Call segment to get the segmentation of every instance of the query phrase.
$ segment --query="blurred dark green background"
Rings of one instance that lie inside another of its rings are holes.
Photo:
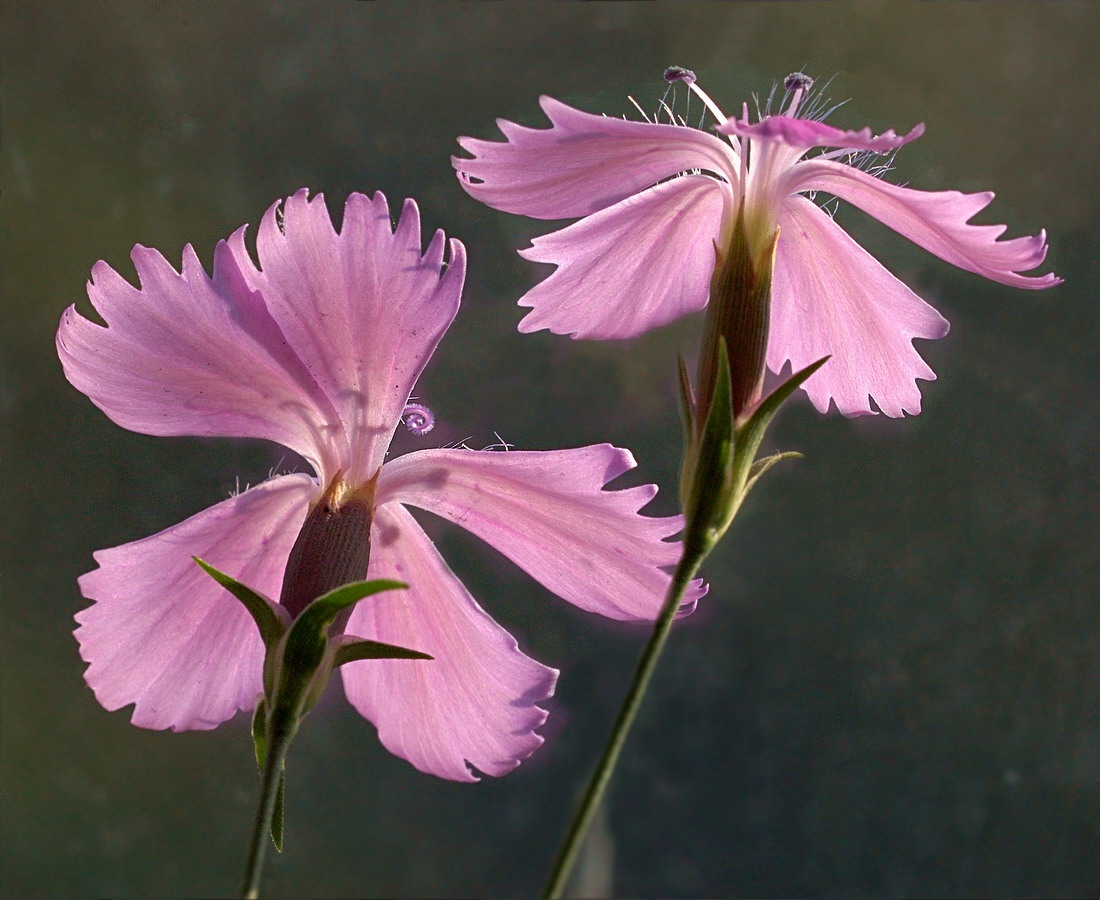
[[[138,241],[176,259],[189,241],[208,264],[215,241],[303,185],[326,193],[335,209],[351,189],[418,198],[425,223],[465,240],[472,264],[464,309],[418,389],[441,421],[430,440],[552,448],[608,440],[633,448],[642,466],[633,478],[663,485],[653,512],[673,510],[679,438],[673,378],[676,351],[692,352],[700,322],[691,319],[635,342],[596,344],[515,332],[517,298],[542,274],[513,253],[547,226],[484,209],[460,192],[448,162],[458,135],[494,137],[496,116],[538,125],[540,92],[609,115],[658,104],[666,65],[688,65],[727,112],[796,68],[833,80],[832,96],[853,98],[832,120],[843,127],[906,128],[924,120],[928,135],[901,154],[893,179],[926,189],[996,190],[999,199],[981,221],[1007,223],[1013,235],[1048,229],[1061,289],[1019,292],[952,269],[854,212],[840,220],[953,323],[948,338],[919,348],[941,377],[924,388],[924,413],[907,420],[821,418],[800,398],[772,432],[773,444],[807,454],[768,479],[706,570],[714,586],[697,614],[679,628],[621,768],[586,890],[629,896],[1093,896],[1100,885],[1100,634],[1098,510],[1098,5],[1092,2],[363,3],[337,2],[8,2],[3,18],[3,346],[0,392],[4,429],[2,891],[8,898],[231,895],[237,886],[258,785],[243,715],[212,733],[144,732],[100,708],[83,683],[71,616],[84,605],[75,583],[94,550],[149,535],[264,477],[286,454],[255,442],[148,438],[118,429],[64,381],[52,347],[55,324],[101,258],[132,277],[128,251]],[[312,716],[290,755],[287,851],[268,868],[271,897],[535,895],[645,635],[568,609],[494,552],[442,524],[431,531],[471,590],[535,658],[563,669],[542,750],[507,778],[471,786],[433,780],[387,754],[338,690]]]

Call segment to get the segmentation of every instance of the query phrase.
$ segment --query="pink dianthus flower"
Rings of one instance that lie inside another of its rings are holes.
[[[1053,274],[1031,277],[1019,274],[1041,265],[1047,250],[1045,234],[1000,241],[1005,226],[968,224],[993,199],[993,193],[927,192],[896,186],[858,167],[873,154],[889,154],[923,134],[923,124],[903,136],[837,129],[818,120],[805,95],[813,81],[800,73],[787,77],[783,112],[750,122],[746,106],[740,119],[725,116],[683,68],[668,70],[666,80],[687,82],[717,119],[719,136],[683,125],[621,120],[582,112],[544,95],[539,101],[552,126],[541,130],[498,119],[505,142],[460,138],[459,143],[473,158],[452,158],[464,190],[495,209],[542,219],[581,218],[565,228],[534,239],[522,257],[558,268],[518,301],[531,310],[518,326],[524,332],[546,329],[580,339],[630,338],[707,305],[717,247],[726,247],[743,203],[750,244],[759,251],[779,228],[772,287],[767,366],[777,374],[789,361],[794,372],[828,355],[832,358],[802,386],[820,412],[826,412],[831,399],[845,416],[882,412],[895,417],[921,410],[917,380],[936,377],[911,344],[914,338],[941,338],[949,331],[946,320],[856,243],[811,197],[819,191],[847,201],[949,263],[1006,285],[1040,290],[1061,283]]]
[[[382,744],[423,771],[458,781],[506,773],[537,748],[546,712],[536,704],[552,696],[558,672],[523,655],[514,639],[485,613],[448,567],[405,505],[426,509],[477,534],[559,596],[585,610],[622,620],[653,620],[659,611],[680,544],[664,540],[681,528],[680,517],[646,518],[637,513],[657,492],[651,485],[607,492],[603,485],[635,465],[630,452],[607,445],[543,452],[425,449],[383,462],[403,415],[420,434],[430,429],[430,411],[408,401],[415,382],[458,311],[465,272],[464,246],[438,230],[422,254],[418,209],[408,199],[395,229],[383,194],[349,196],[340,232],[334,229],[322,197],[301,192],[269,208],[257,232],[258,268],[246,250],[243,227],[216,247],[211,277],[188,244],[179,273],[155,250],[137,246],[131,254],[141,285],[135,288],[102,261],[94,267],[87,291],[106,328],[67,308],[61,319],[56,345],[67,377],[118,425],[145,434],[264,438],[292,449],[309,462],[315,472],[276,476],[151,537],[94,553],[99,567],[79,578],[82,594],[95,602],[77,615],[77,635],[89,685],[109,711],[134,703],[133,723],[146,728],[208,729],[255,705],[262,688],[263,643],[246,609],[195,565],[194,555],[270,598],[280,598],[290,553],[312,507],[347,496],[371,496],[369,569],[356,577],[396,579],[410,585],[361,602],[350,615],[344,633],[420,650],[433,660],[358,660],[340,668],[347,698],[377,728]],[[696,584],[686,607],[703,592]]]

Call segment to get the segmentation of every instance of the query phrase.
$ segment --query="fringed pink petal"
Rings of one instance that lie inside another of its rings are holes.
[[[915,379],[933,380],[936,376],[912,347],[913,338],[940,338],[948,332],[947,321],[884,268],[821,210],[808,200],[797,195],[786,200],[780,219],[780,235],[773,281],[771,324],[767,363],[777,373],[788,360],[795,371],[829,354],[832,358],[803,385],[818,411],[826,412],[832,399],[842,414],[852,416],[874,412],[867,398],[872,398],[882,412],[893,417],[920,412],[921,397]]]
[[[135,703],[132,723],[148,729],[210,730],[242,709],[252,709],[262,688],[263,645],[256,625],[239,601],[202,571],[191,557],[197,556],[268,597],[278,598],[288,555],[317,489],[314,480],[301,474],[278,477],[218,504],[149,538],[94,553],[99,567],[78,579],[84,596],[96,602],[76,615],[81,656],[89,665],[84,677],[101,704],[110,711]]]
[[[351,194],[346,201],[341,231],[335,230],[321,194],[309,199],[305,189],[268,210],[258,230],[257,244],[262,272],[251,271],[248,278],[263,295],[288,340],[336,409],[343,432],[340,465],[349,481],[366,480],[376,471],[415,382],[457,312],[465,274],[465,253],[462,244],[437,231],[422,254],[419,213],[415,202],[406,200],[395,229],[385,196]],[[451,257],[444,263],[445,247]]]
[[[237,247],[243,248],[243,230],[216,247],[213,278],[207,275],[190,245],[184,249],[182,269],[179,273],[156,251],[138,245],[131,254],[142,287],[136,289],[104,262],[94,265],[87,293],[107,328],[86,319],[70,306],[63,314],[55,342],[67,378],[120,426],[146,434],[251,437],[273,440],[315,460],[315,433],[301,417],[287,414],[289,408],[319,409],[323,415],[328,404],[312,377],[287,345],[281,329],[243,278]]]
[[[551,234],[533,239],[531,248],[519,252],[528,260],[555,264],[558,268],[519,300],[519,305],[533,309],[520,323],[519,331],[530,332],[545,329],[586,339],[631,338],[705,306],[715,259],[714,241],[718,236],[727,189],[713,178],[690,174],[664,183]]]
[[[682,528],[682,517],[650,518],[638,514],[657,492],[653,484],[621,490],[603,490],[605,484],[636,465],[630,452],[604,444],[569,450],[547,451],[513,451],[429,450],[414,452],[386,464],[379,479],[379,503],[397,499],[447,518],[489,543],[554,593],[580,608],[619,620],[655,620],[671,579],[665,570],[677,564],[682,545],[665,540]],[[690,587],[681,613],[690,612],[705,589],[698,581]]]
[[[741,119],[731,118],[716,128],[717,132],[758,140],[774,141],[805,150],[815,147],[845,148],[883,153],[891,152],[920,137],[924,132],[924,124],[918,124],[909,133],[899,136],[892,128],[880,135],[874,135],[868,126],[858,131],[838,129],[821,121],[778,115],[772,115],[754,123]]]
[[[369,578],[393,578],[409,584],[408,590],[388,592],[357,604],[345,630],[348,634],[420,650],[435,657],[431,660],[370,660],[345,664],[341,670],[347,698],[359,712],[375,724],[384,747],[424,772],[455,781],[478,781],[474,771],[496,776],[505,775],[539,747],[543,739],[534,732],[548,716],[537,704],[552,696],[558,673],[521,653],[515,640],[482,610],[447,566],[421,528],[400,504],[392,503],[377,509],[373,525]]]
[[[500,142],[461,137],[458,144],[474,158],[451,158],[463,188],[476,199],[496,209],[543,219],[582,217],[612,205],[671,176],[691,170],[711,171],[733,184],[738,177],[739,163],[729,144],[700,130],[668,124],[629,121],[586,113],[544,96],[539,101],[552,126],[547,129],[528,128],[501,119],[496,122],[507,140]]]
[[[1019,288],[1044,289],[1060,284],[1062,279],[1051,273],[1041,276],[1019,275],[1042,264],[1047,252],[1045,233],[1006,240],[999,239],[1006,229],[1004,225],[968,225],[970,219],[990,204],[994,197],[992,192],[965,194],[957,191],[925,192],[893,185],[855,168],[827,160],[809,160],[797,165],[792,172],[789,191],[819,190],[829,192],[849,202],[945,261],[994,281]]]

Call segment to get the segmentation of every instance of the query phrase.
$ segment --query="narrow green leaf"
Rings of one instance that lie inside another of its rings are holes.
[[[360,581],[343,585],[315,599],[308,605],[291,625],[283,657],[285,662],[292,662],[297,667],[313,671],[320,664],[326,645],[325,631],[339,613],[367,597],[386,590],[405,589],[407,584],[391,580],[378,579],[371,581]]]
[[[824,365],[832,357],[826,356],[809,365],[793,375],[773,390],[760,404],[738,431],[746,445],[754,442],[753,454],[768,426],[781,406],[795,390]]]
[[[228,575],[221,572],[198,557],[192,557],[201,568],[239,600],[255,621],[266,649],[272,647],[282,636],[290,622],[288,613],[282,607]]]
[[[681,508],[686,510],[690,504],[696,455],[695,400],[687,369],[682,355],[678,354],[678,380],[680,395],[680,406],[682,429],[682,455],[679,482],[679,494]]]
[[[258,702],[252,718],[252,734],[257,764],[262,774],[266,760],[267,750],[267,727],[266,704],[265,700],[262,696]],[[285,763],[281,770],[274,807],[270,834],[276,849],[281,853],[283,844],[284,830],[283,832],[285,793]]]
[[[330,646],[334,638],[328,634],[329,627],[340,613],[366,597],[382,591],[406,588],[404,583],[382,579],[345,584],[315,599],[297,616],[273,653],[272,686],[270,692],[269,729],[295,730],[302,717],[319,700],[334,666],[336,646]]]
[[[781,406],[795,390],[827,362],[830,357],[826,356],[795,373],[771,392],[759,405],[748,419],[737,428],[737,443],[733,468],[735,473],[735,482],[747,483],[756,454],[768,426]]]
[[[265,698],[261,697],[258,702],[252,720],[252,734],[257,764],[262,772],[266,757],[267,727]]]
[[[731,493],[731,462],[734,452],[734,429],[729,377],[728,355],[724,338],[718,338],[718,366],[710,408],[700,434],[688,502],[685,506],[685,544],[694,544],[692,552],[699,552],[699,546],[712,546],[719,536],[729,508],[737,500]]]
[[[682,418],[685,429],[685,446],[689,443],[694,433],[695,403],[694,394],[689,375],[682,354],[678,354],[678,379]]]
[[[313,600],[302,612],[292,627],[312,630],[317,625],[328,626],[341,611],[374,594],[389,590],[406,589],[408,585],[399,581],[383,579],[376,579],[371,581],[359,581],[342,585]]]
[[[742,492],[742,497],[746,496],[762,475],[778,462],[787,459],[803,458],[802,453],[790,451],[777,453],[770,456],[758,459],[751,466],[747,480]]]
[[[277,851],[282,853],[284,838],[285,783],[285,765],[280,773],[271,826],[271,837]]]
[[[382,642],[351,637],[347,635],[349,639],[338,647],[335,656],[335,668],[352,661],[374,659],[411,659],[430,660],[434,658],[426,653]]]

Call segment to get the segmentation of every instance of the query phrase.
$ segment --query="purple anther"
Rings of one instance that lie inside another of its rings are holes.
[[[408,403],[404,408],[401,419],[408,431],[415,435],[423,435],[431,431],[435,424],[435,418],[430,408],[422,404],[416,403]]]
[[[681,81],[688,85],[695,83],[696,79],[696,74],[691,70],[683,67],[673,66],[666,69],[663,76],[666,82],[673,84]]]
[[[786,91],[791,92],[796,90],[800,90],[804,93],[812,89],[814,81],[811,77],[801,72],[796,72],[788,75],[784,80],[784,87]]]

